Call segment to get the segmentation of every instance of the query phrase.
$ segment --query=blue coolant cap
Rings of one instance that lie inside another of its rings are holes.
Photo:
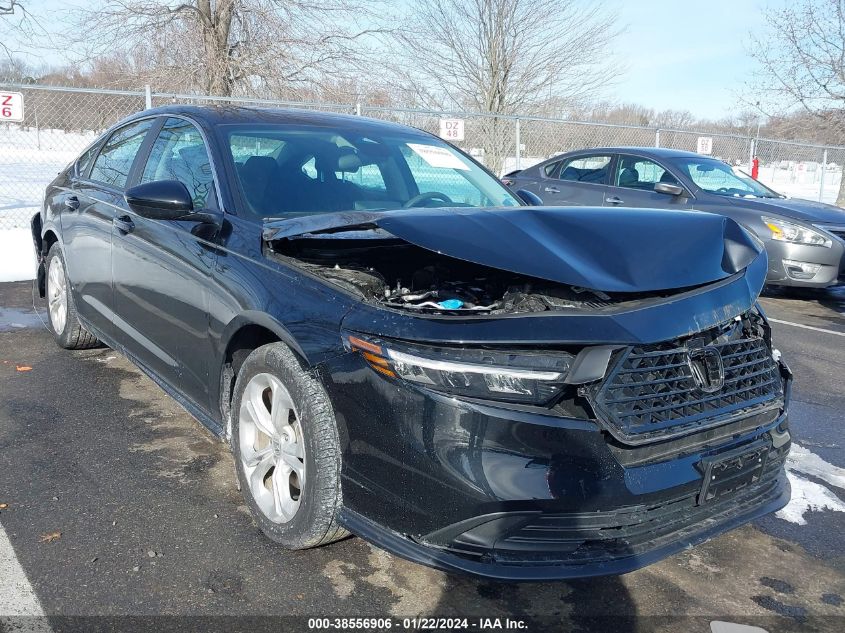
[[[442,308],[448,310],[457,310],[463,307],[464,303],[458,299],[450,299],[442,301],[437,304]]]

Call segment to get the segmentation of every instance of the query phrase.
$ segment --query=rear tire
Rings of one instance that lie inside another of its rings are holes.
[[[304,368],[294,353],[284,343],[272,343],[256,349],[246,358],[237,375],[232,406],[232,446],[242,494],[259,528],[272,540],[290,549],[306,549],[326,544],[345,537],[349,534],[336,522],[341,503],[340,475],[341,453],[333,409],[322,384]]]
[[[45,293],[48,305],[48,318],[49,328],[59,346],[70,350],[88,349],[100,346],[100,341],[83,327],[78,318],[78,314],[73,296],[67,279],[65,262],[59,244],[55,243],[51,247],[47,255],[45,264],[46,268]]]

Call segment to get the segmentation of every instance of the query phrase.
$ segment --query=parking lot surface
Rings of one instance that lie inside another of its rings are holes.
[[[0,284],[0,563],[0,631],[42,626],[62,631],[100,621],[95,616],[419,616],[507,617],[525,620],[529,630],[664,631],[709,631],[713,620],[755,625],[769,631],[845,631],[845,559],[842,534],[845,530],[845,290],[804,295],[771,291],[761,301],[774,325],[776,343],[796,375],[791,417],[795,446],[790,475],[797,501],[781,512],[630,575],[572,582],[500,584],[440,573],[393,557],[355,537],[312,551],[287,552],[269,542],[255,527],[239,494],[229,450],[119,354],[107,348],[78,352],[59,350],[33,309],[30,283]],[[277,620],[274,630],[308,630],[303,621]],[[51,617],[44,622],[4,616],[39,612]]]

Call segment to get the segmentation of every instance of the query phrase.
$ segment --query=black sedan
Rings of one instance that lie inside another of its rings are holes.
[[[220,438],[231,443],[241,488],[257,525],[271,539],[294,550],[318,546],[355,533],[397,554],[438,568],[506,579],[545,579],[627,572],[784,506],[790,494],[783,467],[790,444],[787,416],[790,374],[771,344],[770,327],[756,304],[768,267],[760,243],[733,221],[717,215],[622,209],[558,209],[527,206],[473,159],[423,131],[363,118],[310,112],[172,106],[139,113],[109,130],[48,185],[43,209],[31,222],[39,263],[38,283],[58,345],[73,350],[106,344],[123,353]]]
[[[562,205],[696,210],[717,213],[730,217],[762,239],[770,256],[767,284],[819,288],[845,283],[845,211],[838,207],[801,199],[789,199],[717,159],[679,150],[635,147],[612,147],[577,151],[557,156],[524,170],[508,174],[505,180],[513,189],[527,190],[539,196],[545,204]]]

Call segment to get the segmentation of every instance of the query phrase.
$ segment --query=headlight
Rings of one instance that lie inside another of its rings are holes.
[[[452,394],[478,398],[539,405],[547,403],[562,391],[564,378],[572,363],[573,355],[563,352],[551,352],[547,354],[533,354],[529,352],[505,352],[477,349],[450,349],[362,339],[357,336],[346,336],[347,348],[360,353],[373,369],[386,376],[403,380],[431,389]]]
[[[821,246],[830,248],[832,245],[832,240],[821,233],[811,229],[789,222],[780,219],[776,219],[763,216],[761,219],[772,232],[771,239],[784,242]]]

